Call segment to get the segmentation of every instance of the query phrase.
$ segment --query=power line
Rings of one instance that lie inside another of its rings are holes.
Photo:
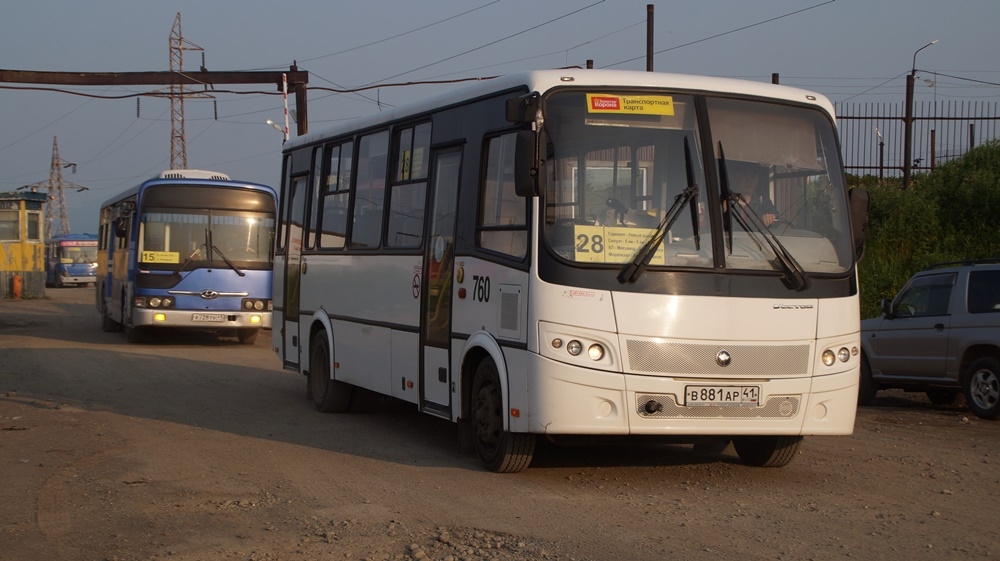
[[[604,0],[598,0],[598,1],[563,15],[502,38],[479,46],[428,64],[403,72],[363,85],[362,88],[378,84],[386,80],[389,80],[439,64],[465,55],[499,43],[571,16],[591,8],[606,1]]]
[[[466,11],[432,23],[401,33],[365,44],[324,55],[303,59],[302,62],[309,62],[350,52],[385,42],[417,32],[452,20],[487,7],[500,1],[501,0],[494,0],[488,3]]]

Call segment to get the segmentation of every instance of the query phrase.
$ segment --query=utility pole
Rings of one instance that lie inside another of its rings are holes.
[[[646,35],[647,39],[646,44],[647,49],[646,58],[646,69],[649,73],[654,71],[654,64],[653,60],[654,54],[653,50],[654,46],[653,32],[654,32],[654,4],[647,4],[647,31]]]

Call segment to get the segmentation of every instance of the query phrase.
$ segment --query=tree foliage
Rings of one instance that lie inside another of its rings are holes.
[[[929,174],[916,176],[910,189],[903,190],[897,178],[879,183],[878,178],[870,176],[848,178],[851,186],[867,188],[872,196],[866,252],[859,266],[862,317],[873,317],[881,313],[878,303],[882,298],[892,298],[914,272],[934,263],[1000,257],[1000,228],[996,227],[995,213],[1000,207],[1000,142],[992,141],[971,150],[961,158],[939,166]]]

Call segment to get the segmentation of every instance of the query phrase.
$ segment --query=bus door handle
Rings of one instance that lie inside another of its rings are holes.
[[[304,259],[301,264],[301,273],[302,275],[306,274],[307,270],[307,263]]]

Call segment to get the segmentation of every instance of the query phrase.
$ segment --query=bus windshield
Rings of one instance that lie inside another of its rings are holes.
[[[273,240],[274,219],[262,213],[232,211],[162,208],[146,208],[140,219],[140,236],[139,261],[142,267],[154,270],[176,270],[182,266],[189,268],[191,262],[207,267],[206,262],[230,260],[244,266],[260,265],[266,267],[271,267],[270,246]]]
[[[59,262],[67,265],[72,264],[91,264],[97,262],[97,247],[95,240],[94,245],[90,246],[77,245],[71,246],[59,246]]]
[[[560,91],[546,98],[544,128],[548,135],[544,236],[550,249],[566,261],[619,267],[634,260],[644,244],[648,267],[719,268],[786,271],[792,261],[806,273],[842,273],[850,270],[853,258],[847,203],[833,123],[818,110],[793,105],[725,97],[706,97],[702,116],[695,110],[697,95],[661,92],[636,94],[603,90],[597,91]],[[714,151],[706,157],[703,149],[706,134]],[[714,253],[724,247],[721,260]]]

